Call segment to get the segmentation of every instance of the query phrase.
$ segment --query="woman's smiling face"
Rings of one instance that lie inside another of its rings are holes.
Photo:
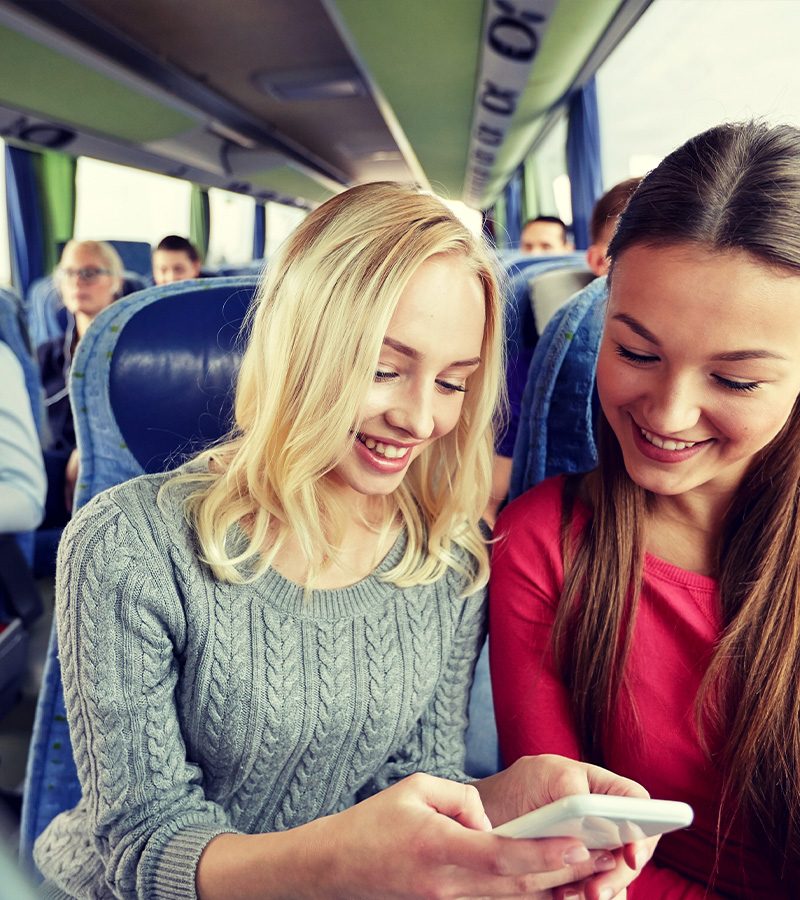
[[[480,366],[485,320],[485,299],[479,280],[463,257],[456,254],[439,254],[424,262],[412,277],[401,296],[385,336],[374,381],[360,409],[356,438],[349,454],[332,472],[333,480],[361,497],[392,493],[402,481],[412,460],[434,442],[450,432],[459,420],[469,376]]]
[[[603,411],[620,444],[628,474],[640,486],[657,494],[673,496],[696,490],[710,490],[717,494],[735,491],[754,455],[769,443],[783,427],[800,392],[800,276],[771,268],[743,251],[717,252],[694,243],[666,247],[632,246],[615,263],[597,370],[597,385]]]

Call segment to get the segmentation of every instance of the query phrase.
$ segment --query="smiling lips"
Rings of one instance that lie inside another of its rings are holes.
[[[631,418],[632,433],[635,445],[641,454],[654,462],[663,463],[679,463],[694,456],[714,440],[708,439],[700,441],[681,441],[659,436],[641,427]]]
[[[640,431],[647,441],[660,449],[672,451],[686,449],[695,446],[696,442],[692,442],[678,441],[670,439],[663,439],[643,428],[640,428]]]
[[[400,446],[377,441],[358,432],[356,438],[370,450],[375,453],[388,459],[399,459],[405,457],[410,448],[407,446]]]

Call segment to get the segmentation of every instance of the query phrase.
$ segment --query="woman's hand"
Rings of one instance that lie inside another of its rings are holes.
[[[523,897],[544,900],[553,896],[552,889],[560,885],[584,883],[593,873],[614,864],[607,852],[591,853],[575,838],[511,839],[492,835],[477,788],[418,773],[339,814],[328,816],[284,832],[252,836],[224,834],[211,841],[201,856],[195,883],[200,900],[232,900],[280,898],[332,900],[405,900],[451,898]]]
[[[510,840],[491,835],[479,793],[474,786],[455,783],[419,773],[340,814],[311,824],[328,830],[334,847],[328,870],[331,881],[319,896],[357,898],[389,898],[551,897],[552,887],[583,881],[597,871],[595,859],[609,854],[590,854],[579,840],[570,838],[538,840]]]
[[[566,796],[589,793],[621,795],[635,797],[649,797],[648,792],[639,784],[600,767],[553,755],[522,757],[504,771],[476,783],[485,807],[494,826]],[[555,896],[569,900],[583,896],[590,900],[605,900],[612,897],[624,897],[626,888],[652,856],[658,841],[657,837],[634,842],[614,851],[603,851],[597,858],[598,864],[605,860],[609,870],[555,892]]]

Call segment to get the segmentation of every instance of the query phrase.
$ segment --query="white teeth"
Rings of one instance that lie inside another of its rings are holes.
[[[676,451],[692,447],[698,442],[686,442],[669,439],[664,440],[648,431],[644,429],[640,428],[640,432],[647,441],[660,449],[664,449],[670,451]]]
[[[368,437],[364,437],[359,434],[358,439],[370,450],[389,459],[395,459],[404,457],[408,451],[409,447],[400,447],[393,445],[377,442],[373,439]]]

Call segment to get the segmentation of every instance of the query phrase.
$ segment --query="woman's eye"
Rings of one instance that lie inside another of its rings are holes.
[[[375,382],[383,382],[391,380],[398,377],[398,373],[390,371],[376,370],[374,378]]]
[[[616,354],[626,361],[636,364],[648,364],[659,360],[659,356],[638,354],[633,352],[621,345],[616,345]]]
[[[744,382],[727,379],[717,375],[712,375],[718,384],[726,389],[738,392],[750,392],[756,390],[761,386],[761,382],[754,381],[748,382]]]
[[[457,392],[464,393],[468,390],[465,384],[457,384],[442,380],[437,380],[437,384],[442,391],[446,393],[453,393]]]

